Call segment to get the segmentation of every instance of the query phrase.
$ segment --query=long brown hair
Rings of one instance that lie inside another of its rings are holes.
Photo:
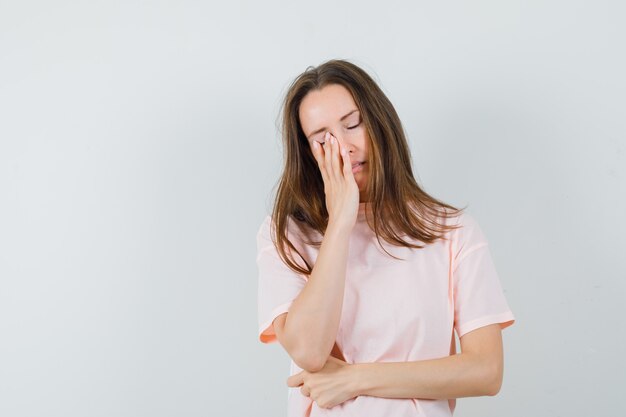
[[[282,121],[281,125],[284,154],[283,172],[278,184],[271,220],[275,227],[271,228],[272,238],[281,258],[293,271],[309,276],[313,268],[287,237],[287,230],[290,218],[306,236],[312,230],[324,235],[328,222],[323,179],[299,121],[299,107],[304,97],[312,90],[319,90],[330,84],[340,84],[350,92],[361,115],[369,139],[369,175],[367,189],[372,216],[367,216],[367,223],[375,233],[380,245],[380,237],[392,245],[421,249],[426,245],[413,244],[401,238],[401,234],[430,245],[438,239],[446,240],[445,233],[460,226],[444,224],[443,219],[459,215],[467,206],[459,209],[440,201],[426,193],[416,182],[413,175],[410,151],[401,122],[392,104],[374,80],[360,67],[345,60],[333,59],[314,67],[310,66],[291,83],[282,103]],[[285,252],[285,246],[296,252],[305,262],[307,269],[299,265]],[[321,241],[304,240],[306,244],[319,247]],[[385,250],[390,257],[397,258]]]

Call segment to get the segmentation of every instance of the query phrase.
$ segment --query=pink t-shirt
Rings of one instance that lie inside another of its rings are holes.
[[[515,319],[506,301],[490,252],[487,240],[475,219],[466,212],[447,221],[453,224],[461,223],[464,227],[448,232],[449,242],[440,240],[421,249],[392,246],[380,238],[386,250],[405,261],[393,259],[382,250],[365,219],[365,203],[360,203],[357,222],[350,236],[343,307],[336,342],[347,363],[419,361],[444,357],[454,354],[454,329],[459,338],[471,330],[498,322],[503,329],[513,324]],[[267,215],[257,232],[258,300],[259,339],[264,343],[278,342],[271,323],[277,316],[288,311],[292,302],[307,283],[307,277],[288,268],[279,257],[270,237],[271,216]],[[359,396],[329,409],[320,408],[315,401],[301,394],[300,387],[288,387],[288,417],[342,416],[451,417],[454,411],[456,400],[404,399]],[[319,249],[299,242],[300,233],[291,218],[287,235],[310,264],[314,265]],[[302,370],[292,359],[290,376]],[[295,262],[303,265],[296,253]],[[322,238],[316,232],[314,238]]]

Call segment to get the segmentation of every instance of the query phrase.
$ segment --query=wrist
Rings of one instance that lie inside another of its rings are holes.
[[[339,237],[343,237],[348,238],[352,231],[353,227],[347,226],[339,222],[335,221],[330,221],[327,226],[325,233],[325,235],[333,235]]]
[[[355,397],[363,395],[366,395],[368,386],[367,383],[369,377],[371,364],[367,363],[358,363],[351,365],[352,375],[352,392]]]

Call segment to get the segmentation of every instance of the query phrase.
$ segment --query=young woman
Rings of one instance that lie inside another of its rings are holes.
[[[355,64],[342,60],[334,60],[309,68],[295,79],[285,96],[282,125],[285,164],[271,215],[266,216],[257,233],[259,339],[264,343],[279,342],[292,359],[289,379],[288,416],[415,416],[440,417],[453,415],[456,398],[498,394],[503,378],[503,353],[501,331],[515,320],[504,296],[485,236],[472,216],[425,193],[414,179],[409,149],[400,120],[390,101],[370,76]],[[455,329],[460,341],[461,353],[456,354]]]

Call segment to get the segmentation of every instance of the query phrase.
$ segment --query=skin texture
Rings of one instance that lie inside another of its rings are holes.
[[[343,86],[336,84],[330,84],[319,90],[313,90],[304,97],[299,108],[299,117],[302,128],[315,156],[314,142],[323,143],[327,141],[323,134],[329,133],[338,140],[339,150],[344,149],[348,151],[349,159],[351,163],[368,160],[368,136],[356,104],[349,91]],[[361,171],[354,174],[354,178],[358,186],[360,197],[359,202],[368,201],[365,189],[368,179],[369,166],[366,162]],[[345,119],[340,121],[341,117],[353,111],[357,110]],[[320,133],[311,133],[323,129]]]
[[[288,378],[287,385],[291,387],[301,387],[302,394],[311,397],[321,408],[330,408],[361,395],[392,398],[447,399],[476,396],[494,396],[500,391],[503,375],[503,351],[500,325],[496,323],[479,328],[467,333],[460,338],[462,353],[436,359],[407,362],[391,362],[350,364],[331,356],[322,369],[314,373],[303,371]]]

